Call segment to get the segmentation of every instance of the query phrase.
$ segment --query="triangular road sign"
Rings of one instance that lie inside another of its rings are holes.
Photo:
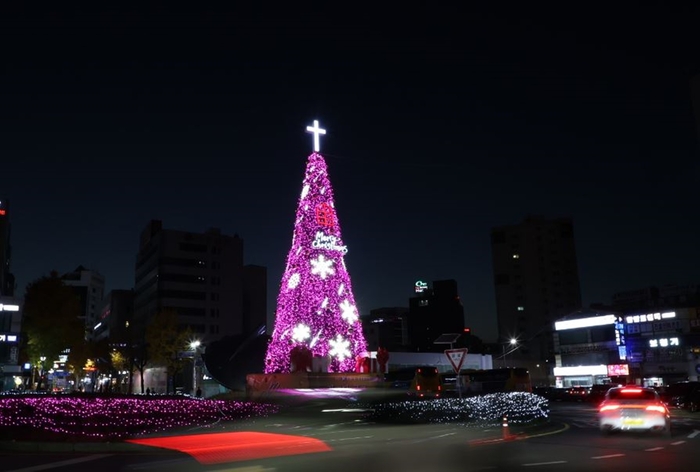
[[[461,369],[463,362],[468,350],[467,348],[462,348],[460,349],[449,349],[444,351],[447,357],[455,372],[455,373],[459,373]]]

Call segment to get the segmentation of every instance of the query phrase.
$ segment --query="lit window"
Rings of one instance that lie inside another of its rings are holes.
[[[517,309],[519,311],[524,311],[524,307],[522,306],[518,306]]]
[[[520,258],[519,254],[513,254],[513,259],[518,259]]]

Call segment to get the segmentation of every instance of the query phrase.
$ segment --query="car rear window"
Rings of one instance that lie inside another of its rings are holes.
[[[643,389],[629,389],[623,388],[621,389],[610,389],[607,395],[609,399],[622,400],[653,400],[657,399],[657,395],[654,391]]]

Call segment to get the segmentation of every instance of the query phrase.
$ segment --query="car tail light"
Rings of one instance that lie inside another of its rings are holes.
[[[649,405],[651,406],[647,406],[646,409],[648,411],[654,411],[662,413],[666,413],[667,411],[665,407],[661,405]]]
[[[419,392],[421,390],[421,386],[419,385],[417,385],[416,388]]]
[[[605,405],[601,407],[599,411],[601,412],[615,410],[620,408],[620,406],[618,405]]]
[[[624,388],[620,391],[623,393],[638,393],[642,391],[640,388]]]
[[[438,385],[437,389],[439,390],[437,391],[441,391],[441,385]]]

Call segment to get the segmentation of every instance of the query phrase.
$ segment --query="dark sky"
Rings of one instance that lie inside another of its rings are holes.
[[[489,228],[518,222],[528,215],[573,216],[584,303],[607,301],[613,292],[655,284],[700,282],[698,230],[700,167],[689,81],[698,72],[698,11],[666,8],[546,9],[437,9],[426,1],[411,9],[404,2],[399,9],[364,8],[358,3],[345,12],[320,9],[257,12],[219,10],[174,12],[155,6],[138,11],[80,12],[44,11],[39,18],[18,11],[0,18],[0,194],[11,201],[15,274],[22,294],[27,283],[53,269],[64,273],[82,263],[105,274],[109,288],[131,288],[139,232],[151,218],[163,219],[165,227],[199,232],[213,226],[245,238],[245,262],[268,266],[271,312],[291,239],[293,219],[311,139],[304,127],[316,118],[329,131],[322,144],[334,190],[357,301],[362,313],[381,306],[405,306],[415,280],[457,279],[472,332],[489,340],[496,336]]]

